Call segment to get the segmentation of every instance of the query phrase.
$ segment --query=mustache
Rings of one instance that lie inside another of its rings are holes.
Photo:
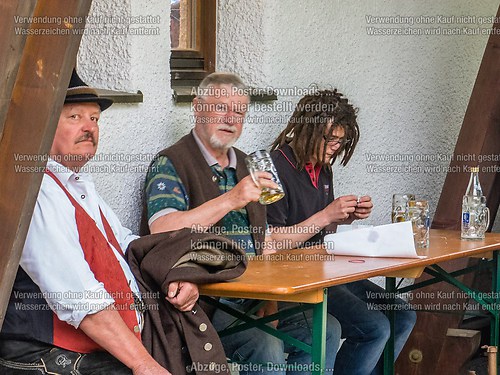
[[[96,141],[93,135],[89,132],[85,132],[81,137],[77,138],[77,139],[74,144],[90,140],[93,144],[95,147],[96,145]]]
[[[218,127],[217,125],[217,130],[230,131],[228,132],[235,133],[236,131],[236,130],[233,126],[223,125],[219,125]]]

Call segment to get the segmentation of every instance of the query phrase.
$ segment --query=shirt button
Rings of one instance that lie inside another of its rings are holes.
[[[80,178],[81,177],[76,176],[75,179],[76,180],[78,181]]]
[[[207,325],[205,323],[201,323],[199,326],[199,330],[202,332],[205,332],[207,329]]]
[[[211,350],[213,345],[210,343],[206,343],[204,346],[204,350],[206,351],[210,351]]]
[[[82,194],[81,197],[81,199],[85,199],[86,196]]]

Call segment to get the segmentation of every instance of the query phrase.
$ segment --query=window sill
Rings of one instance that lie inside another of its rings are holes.
[[[102,89],[95,89],[99,97],[107,98],[113,100],[114,103],[143,103],[143,93],[139,90],[135,93],[131,93],[119,91]]]
[[[174,103],[191,103],[195,96],[194,92],[196,92],[196,87],[186,86],[179,86],[177,87],[173,87],[173,99]],[[277,100],[277,96],[274,90],[255,88],[250,88],[251,92],[250,99],[251,97],[251,102],[258,102],[273,101]]]

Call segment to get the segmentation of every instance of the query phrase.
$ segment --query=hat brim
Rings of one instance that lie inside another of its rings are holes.
[[[93,96],[89,97],[76,96],[72,97],[71,96],[65,98],[64,104],[75,103],[83,103],[88,102],[97,103],[102,111],[103,111],[110,107],[113,103],[114,102],[110,99],[106,98],[102,98]]]

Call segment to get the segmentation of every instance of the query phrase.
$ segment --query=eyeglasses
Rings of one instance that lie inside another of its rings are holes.
[[[351,140],[347,138],[343,138],[334,136],[328,137],[327,135],[323,135],[323,140],[324,138],[325,142],[333,146],[339,144],[341,145],[339,146],[344,146],[350,142]]]

